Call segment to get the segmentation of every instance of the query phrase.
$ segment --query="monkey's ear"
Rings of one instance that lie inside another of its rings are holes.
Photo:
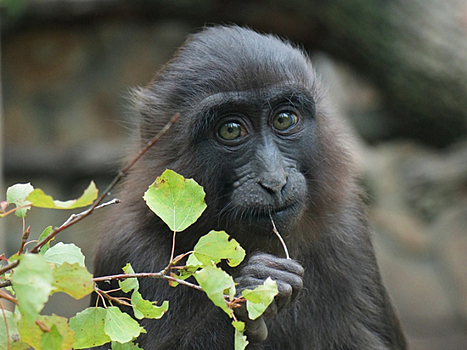
[[[134,118],[134,123],[135,129],[139,131],[140,135],[139,135],[143,145],[157,135],[158,132],[166,125],[168,121],[173,115],[173,113],[165,113],[162,102],[156,95],[149,85],[148,87],[137,87],[130,90],[129,98],[132,103],[132,109]],[[170,115],[170,118],[165,116]]]

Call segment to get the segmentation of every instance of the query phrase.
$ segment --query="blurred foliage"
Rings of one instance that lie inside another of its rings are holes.
[[[27,0],[0,0],[0,7],[5,14],[10,17],[14,18],[19,16],[25,9]]]

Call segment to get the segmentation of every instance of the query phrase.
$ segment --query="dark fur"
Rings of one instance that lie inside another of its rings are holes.
[[[177,236],[176,254],[189,251],[200,236],[212,229],[224,229],[238,240],[252,258],[240,268],[230,271],[236,278],[240,289],[262,280],[267,271],[280,282],[280,293],[270,317],[261,319],[267,327],[268,337],[262,342],[265,333],[254,329],[258,324],[250,326],[250,349],[377,350],[406,348],[404,337],[380,277],[358,188],[352,168],[352,162],[340,128],[341,123],[326,111],[317,80],[307,57],[287,42],[238,27],[214,27],[192,36],[148,86],[135,94],[140,120],[137,149],[141,147],[162,128],[175,113],[180,113],[180,119],[159,142],[137,164],[125,180],[119,196],[124,202],[115,207],[100,239],[95,262],[95,276],[120,273],[122,267],[129,261],[137,272],[158,271],[165,267],[170,256],[172,233],[146,206],[141,197],[149,185],[168,167],[199,182],[206,191],[208,208],[195,225]],[[200,292],[181,286],[172,289],[162,280],[140,279],[140,290],[146,299],[170,302],[169,312],[160,320],[142,320],[147,334],[140,338],[140,344],[145,350],[166,349],[185,349],[220,350],[233,349],[233,333],[230,319]],[[239,109],[249,115],[255,133],[236,151],[220,144],[212,135],[219,107]],[[275,96],[285,94],[300,109],[304,120],[301,131],[291,138],[268,135],[264,121]],[[265,213],[293,203],[293,208],[273,216],[294,260],[286,260],[278,238],[272,234],[270,220]],[[268,189],[284,179],[288,182],[280,191]]]

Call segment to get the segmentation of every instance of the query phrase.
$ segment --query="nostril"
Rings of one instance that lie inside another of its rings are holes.
[[[273,194],[277,194],[281,193],[284,187],[286,186],[288,179],[287,175],[285,173],[282,177],[278,174],[274,174],[269,173],[265,174],[262,174],[259,179],[259,184],[270,193]]]

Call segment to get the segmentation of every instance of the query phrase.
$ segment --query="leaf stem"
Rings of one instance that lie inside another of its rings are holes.
[[[18,303],[17,299],[4,291],[0,290],[0,298],[7,300],[15,304],[16,305],[18,305]]]
[[[282,237],[278,231],[274,222],[272,218],[271,213],[269,213],[269,216],[271,220],[271,222],[273,226],[273,231],[274,233],[278,238],[282,245],[283,246],[286,257],[286,259],[290,259],[289,253],[285,242]]]
[[[111,296],[108,291],[105,291],[101,289],[96,286],[95,289],[96,293],[100,294],[101,296],[106,298],[111,302],[113,301],[121,305],[131,307],[133,306],[124,299],[128,299],[126,298],[120,298]]]
[[[0,214],[0,218],[2,218],[21,209],[26,208],[32,207],[32,204],[24,204],[26,205],[19,206],[12,209],[6,212]]]
[[[8,322],[6,316],[4,307],[0,302],[0,306],[2,310],[2,313],[5,326],[6,340],[7,340],[6,349],[9,350],[10,350],[10,338]]]

